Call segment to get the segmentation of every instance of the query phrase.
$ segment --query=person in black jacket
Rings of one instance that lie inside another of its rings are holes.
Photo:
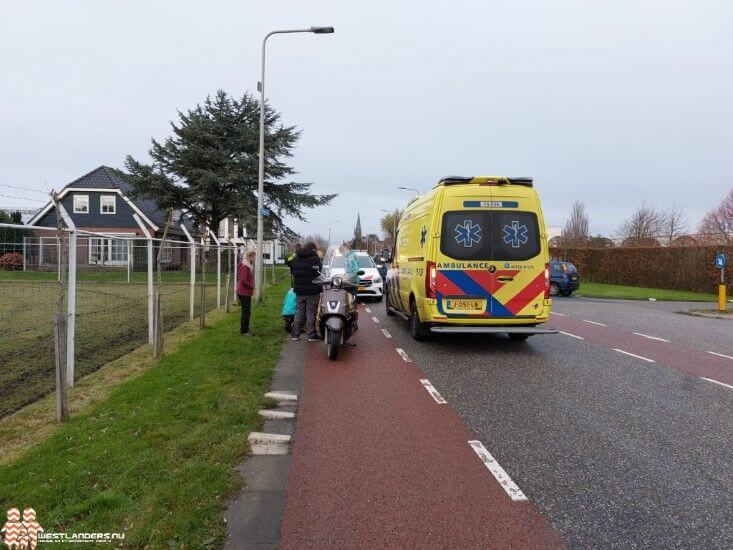
[[[297,341],[300,337],[300,333],[304,325],[309,341],[318,341],[317,333],[315,327],[315,320],[322,287],[312,282],[318,275],[313,269],[314,265],[320,269],[322,265],[321,258],[317,255],[315,242],[308,242],[298,251],[290,263],[290,268],[293,281],[293,288],[296,295],[296,313],[292,330],[292,340]]]

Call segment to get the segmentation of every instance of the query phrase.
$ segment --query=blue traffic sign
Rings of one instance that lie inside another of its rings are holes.
[[[716,256],[715,260],[715,264],[716,268],[721,269],[725,267],[727,263],[727,259],[726,255],[721,253]]]

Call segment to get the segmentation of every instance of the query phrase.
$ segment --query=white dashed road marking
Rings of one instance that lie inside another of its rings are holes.
[[[588,323],[600,326],[608,326],[602,323],[588,320],[587,320],[583,319],[582,321]]]
[[[648,362],[653,363],[655,363],[655,361],[651,359],[631,353],[630,352],[615,348],[612,348],[613,350],[626,355]]]
[[[579,336],[577,335],[562,331],[557,331],[560,333],[577,339],[584,340],[584,337]]]
[[[473,449],[488,469],[513,501],[526,501],[529,500],[479,440],[473,440],[467,442]]]
[[[372,319],[376,324],[379,324],[380,323],[378,318],[373,316]]]
[[[646,338],[654,340],[656,340],[669,343],[671,341],[658,337],[652,336],[642,333],[634,332],[633,334]]]
[[[382,332],[386,338],[392,338],[391,334],[385,329],[381,329]]]
[[[707,381],[710,382],[726,387],[730,389],[733,389],[733,386],[728,384],[723,383],[715,380],[703,377],[702,378],[702,379]]]
[[[428,392],[438,404],[446,404],[447,402],[435,388],[428,379],[420,379],[420,381],[425,388]]]
[[[368,313],[371,313],[371,309],[367,307],[365,307],[365,311]]]
[[[555,315],[564,317],[567,315],[565,314],[555,312],[551,312],[552,315]]]
[[[405,362],[411,363],[412,361],[408,356],[405,351],[401,348],[395,348],[395,349]]]
[[[707,353],[721,357],[733,360],[733,357],[719,353],[711,351],[707,351]]]

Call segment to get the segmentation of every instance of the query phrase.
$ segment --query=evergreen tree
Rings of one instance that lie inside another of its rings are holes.
[[[190,212],[198,225],[208,227],[215,231],[219,221],[228,216],[237,217],[242,225],[253,227],[257,212],[259,125],[259,102],[246,92],[239,101],[220,90],[213,98],[207,97],[203,104],[185,112],[179,112],[179,123],[171,123],[173,135],[161,143],[153,139],[149,153],[154,163],[145,165],[128,155],[125,164],[134,193],[154,200],[161,209],[184,209]],[[294,126],[284,125],[278,112],[266,105],[264,204],[269,213],[265,219],[265,233],[281,233],[287,236],[293,234],[283,221],[287,216],[304,221],[303,210],[329,203],[336,195],[315,195],[308,192],[312,184],[284,181],[296,172],[287,162],[300,136],[300,131]]]

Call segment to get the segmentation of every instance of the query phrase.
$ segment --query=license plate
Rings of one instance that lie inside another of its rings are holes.
[[[446,310],[477,311],[484,311],[484,301],[480,299],[445,299]]]
[[[367,289],[366,288],[365,286],[359,286],[357,290],[359,291],[363,291]]]
[[[571,276],[571,280],[573,281],[577,281],[578,280],[578,276]]]

